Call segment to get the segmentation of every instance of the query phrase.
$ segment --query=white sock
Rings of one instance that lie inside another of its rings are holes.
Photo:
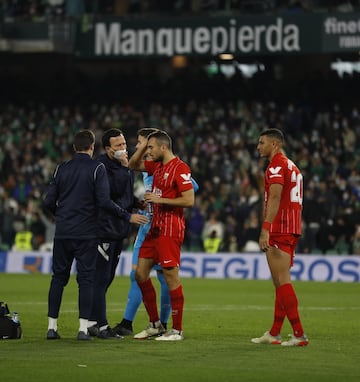
[[[80,322],[79,331],[81,331],[85,333],[87,333],[88,324],[88,320],[86,319],[80,318],[79,321]]]
[[[97,324],[97,321],[90,321],[89,319],[88,324],[88,328]]]
[[[48,330],[53,330],[57,331],[57,318],[48,317]]]

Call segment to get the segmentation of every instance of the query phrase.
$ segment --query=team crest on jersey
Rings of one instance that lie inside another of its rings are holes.
[[[272,174],[268,176],[270,177],[268,178],[281,177],[281,174],[279,174],[280,169],[281,171],[281,166],[276,166],[278,167],[271,167],[269,168],[269,172]]]
[[[191,182],[191,173],[187,173],[189,174],[183,174],[179,175],[183,178],[184,181],[183,184],[187,184],[187,183]]]
[[[168,178],[169,174],[170,173],[165,173],[164,176],[164,180],[166,180]]]
[[[109,249],[110,245],[110,243],[102,243],[102,248],[106,251]]]

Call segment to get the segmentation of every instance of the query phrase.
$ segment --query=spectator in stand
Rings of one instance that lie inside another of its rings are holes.
[[[31,221],[29,229],[31,232],[33,236],[33,240],[32,241],[34,250],[38,250],[39,249],[41,245],[45,243],[45,232],[46,228],[41,219],[40,216],[39,212],[34,212],[32,215]]]
[[[12,248],[14,241],[16,233],[14,224],[16,220],[17,213],[16,210],[18,207],[17,203],[12,199],[9,198],[4,202],[1,203],[0,216],[0,227],[1,231],[0,236],[3,249],[8,250]],[[0,198],[0,203],[2,200]]]
[[[319,248],[318,241],[318,233],[320,229],[321,225],[325,223],[326,210],[326,206],[324,202],[324,199],[321,194],[316,197],[316,193],[318,192],[318,188],[311,188],[310,183],[304,193],[304,201],[307,201],[304,204],[304,210],[303,215],[305,231],[304,239],[302,243],[303,247],[303,251],[302,252],[311,254]]]
[[[219,220],[219,213],[216,211],[212,211],[208,219],[205,223],[203,228],[202,235],[203,244],[205,251],[209,251],[212,253],[217,252],[221,247],[224,238],[224,234],[225,228],[223,222]]]
[[[259,230],[260,223],[257,209],[252,209],[247,219],[245,220],[242,234],[243,238],[242,249],[245,252],[255,252],[260,250],[258,243],[258,239],[260,234],[260,228]]]
[[[26,224],[25,221],[17,221],[19,222],[15,223],[16,227],[16,231],[13,248],[12,249],[16,251],[31,251],[34,249],[33,246],[34,238],[33,234]]]
[[[181,132],[179,143],[181,155],[191,165],[194,177],[202,185],[196,199],[201,199],[203,217],[207,221],[213,208],[226,211],[218,217],[224,223],[230,214],[236,221],[236,236],[240,238],[244,223],[251,209],[248,202],[252,196],[250,188],[260,191],[264,162],[254,162],[257,133],[265,125],[279,126],[288,137],[287,151],[303,171],[308,185],[312,182],[316,183],[314,205],[325,203],[326,207],[323,226],[325,238],[332,234],[332,228],[327,222],[334,221],[344,201],[352,204],[352,197],[343,199],[349,193],[347,185],[356,191],[360,187],[356,176],[360,171],[360,140],[350,138],[360,136],[360,119],[356,101],[358,96],[354,89],[359,87],[360,76],[353,76],[350,88],[345,80],[335,76],[326,78],[315,87],[313,83],[301,83],[309,97],[300,102],[292,101],[293,111],[289,113],[288,96],[279,94],[283,82],[277,79],[278,86],[269,89],[269,83],[275,83],[264,76],[261,83],[262,94],[267,94],[269,102],[252,101],[257,94],[245,90],[256,82],[254,78],[246,81],[240,95],[224,100],[224,94],[214,93],[212,79],[207,77],[201,83],[207,94],[215,95],[211,101],[201,98],[197,91],[193,91],[194,97],[187,103],[168,97],[166,106],[153,99],[148,107],[136,107],[136,98],[126,104],[112,103],[110,98],[102,103],[93,101],[83,106],[75,103],[70,107],[60,103],[58,107],[46,106],[38,103],[16,106],[4,102],[0,107],[0,186],[3,190],[2,207],[13,194],[19,174],[24,174],[32,189],[25,199],[25,205],[19,206],[19,214],[23,216],[30,210],[30,199],[36,189],[43,191],[56,165],[56,160],[68,160],[71,156],[71,140],[75,133],[85,125],[91,126],[99,138],[108,127],[120,126],[127,132],[129,141],[136,139],[131,132],[136,131],[136,126],[156,124],[170,132]],[[296,124],[302,133],[301,141],[291,139],[290,123],[296,110]],[[197,85],[198,77],[180,81],[177,77],[170,81],[171,87]],[[316,104],[311,97],[316,89],[318,99],[327,99],[329,106]],[[342,104],[337,101],[338,95],[330,89],[346,88],[347,92],[342,94]],[[104,80],[97,88],[96,95],[104,88],[107,92],[111,83]],[[169,87],[158,85],[162,94],[168,94]],[[354,212],[359,214],[360,206],[355,203]],[[314,251],[321,251],[319,241]],[[277,88],[278,96],[269,90]],[[311,160],[313,154],[318,157],[315,161]],[[142,80],[131,78],[138,83]],[[13,88],[9,84],[8,92]],[[307,234],[305,229],[304,240]]]
[[[202,251],[203,249],[202,237],[201,237],[204,226],[204,215],[202,211],[201,206],[202,201],[201,197],[195,197],[195,203],[194,207],[185,211],[186,217],[186,229],[185,234],[184,245],[188,251]]]
[[[45,237],[44,244],[48,245],[52,243],[55,233],[55,222],[53,216],[52,216],[41,209],[39,209],[39,216],[45,228]]]

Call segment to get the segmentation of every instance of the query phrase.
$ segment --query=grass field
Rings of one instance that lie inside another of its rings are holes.
[[[185,295],[184,326],[185,341],[165,343],[151,340],[139,341],[128,338],[120,341],[96,339],[90,342],[80,342],[75,339],[78,329],[77,306],[77,285],[73,277],[65,290],[59,322],[60,341],[45,341],[47,326],[47,297],[50,275],[18,275],[0,274],[0,300],[8,303],[11,311],[18,310],[23,330],[23,339],[0,341],[0,381],[8,381],[127,381],[207,381],[328,381],[360,381],[360,284],[350,283],[296,282],[295,286],[298,293],[303,324],[311,342],[306,348],[291,348],[251,344],[250,338],[260,335],[271,325],[273,306],[273,288],[270,281],[183,279]],[[108,314],[111,325],[117,323],[122,317],[129,283],[128,278],[116,277],[108,296]],[[147,323],[146,312],[142,306],[135,321],[135,331],[143,330]],[[283,329],[283,337],[292,331],[287,321]]]

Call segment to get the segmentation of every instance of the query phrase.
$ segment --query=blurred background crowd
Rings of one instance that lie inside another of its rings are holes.
[[[110,103],[69,106],[65,105],[49,106],[42,104],[29,104],[25,106],[3,105],[0,112],[0,141],[2,149],[0,153],[0,229],[2,248],[13,248],[18,231],[30,231],[33,248],[38,249],[42,244],[51,242],[54,228],[51,218],[42,212],[40,206],[47,185],[57,163],[70,158],[72,154],[71,139],[78,129],[89,128],[96,133],[98,140],[97,150],[102,149],[99,140],[103,131],[110,127],[117,127],[123,130],[127,139],[130,154],[136,143],[136,130],[143,126],[155,126],[166,130],[173,137],[175,152],[191,166],[193,176],[200,185],[195,207],[187,211],[187,235],[184,249],[198,251],[202,250],[234,252],[255,250],[261,222],[262,206],[262,179],[265,162],[258,158],[256,147],[259,132],[266,127],[275,127],[284,130],[287,139],[286,152],[299,166],[303,172],[305,180],[304,207],[304,235],[297,252],[308,253],[359,253],[360,229],[360,111],[356,108],[346,108],[336,103],[326,108],[316,109],[308,105],[289,102],[281,106],[275,102],[267,102],[237,98],[225,103],[215,100],[199,101],[193,99],[182,105],[175,103],[165,105],[155,102],[141,108],[128,104]],[[141,185],[137,184],[137,195],[141,198]],[[205,242],[210,237],[218,240]],[[133,236],[128,244],[132,244]]]
[[[111,70],[113,62],[99,75],[96,62],[88,71],[79,72],[73,58],[44,55],[32,62],[32,56],[25,56],[29,75],[20,66],[21,59],[2,68],[0,77],[0,103],[0,250],[17,249],[50,249],[54,232],[54,219],[42,211],[41,202],[56,165],[70,158],[73,152],[71,144],[75,132],[86,127],[97,133],[97,154],[101,152],[100,136],[110,126],[122,129],[127,140],[130,156],[136,144],[136,132],[140,127],[153,126],[166,130],[173,139],[174,151],[191,166],[193,176],[200,185],[194,208],[186,211],[187,226],[184,250],[214,252],[256,252],[262,217],[263,173],[266,163],[258,157],[256,148],[259,134],[265,128],[274,127],[285,131],[287,155],[299,166],[304,175],[304,195],[303,234],[297,253],[346,254],[360,254],[360,104],[359,100],[360,74],[313,71],[299,78],[294,72],[305,72],[309,58],[273,58],[271,70],[259,70],[250,78],[237,69],[231,77],[219,71],[210,75],[204,65],[189,65],[170,76],[160,59],[156,64],[149,60],[141,66],[135,63],[132,71],[123,75]],[[152,11],[173,11],[169,7],[192,12],[199,10],[227,10],[261,3],[278,10],[301,8],[305,10],[329,8],[346,11],[346,6],[356,8],[360,4],[355,1],[150,1],[120,1],[8,0],[1,3],[2,18],[54,15],[71,15],[95,7],[99,13],[119,15],[121,2],[126,14]],[[136,184],[135,194],[141,198],[143,191],[140,176]],[[135,227],[126,245],[131,249],[136,232]],[[13,73],[8,68],[17,65],[20,69]],[[287,65],[277,65],[287,60]]]
[[[151,15],[167,14],[178,15],[197,15],[206,13],[237,12],[260,13],[269,12],[273,13],[296,12],[327,12],[332,11],[349,12],[358,11],[360,7],[360,0],[177,0],[173,1],[165,0],[3,0],[0,4],[0,17],[9,22],[14,18],[20,18],[24,20],[41,21],[45,19],[63,19],[69,17],[77,17],[87,14],[94,14],[124,16]]]

